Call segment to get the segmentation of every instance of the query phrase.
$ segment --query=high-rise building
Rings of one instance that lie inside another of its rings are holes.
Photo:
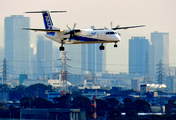
[[[151,71],[155,72],[153,73],[156,74],[157,65],[156,67],[156,65],[160,63],[160,59],[161,61],[164,65],[164,67],[166,70],[169,66],[169,33],[160,33],[156,31],[156,32],[151,33],[151,43],[153,46],[153,50],[151,51],[153,55],[153,68],[151,68]]]
[[[28,77],[30,78],[34,78],[34,79],[38,77],[36,74],[37,74],[37,65],[36,52],[36,46],[35,48],[34,44],[30,44],[29,53],[30,60],[31,60],[29,68],[29,72]]]
[[[0,62],[2,62],[4,58],[4,48],[2,47],[0,47]]]
[[[131,82],[131,85],[132,89],[140,91],[138,90],[140,90],[140,86],[139,82],[140,84],[140,79],[138,78],[133,78]]]
[[[53,73],[57,73],[60,72],[61,68],[58,67],[58,62],[61,62],[59,61],[60,57],[60,53],[59,46],[56,45],[56,43],[53,47]]]
[[[38,77],[42,77],[42,79],[45,75],[49,78],[53,77],[52,76],[52,70],[53,66],[52,59],[52,41],[48,40],[45,39],[44,36],[38,36],[37,43],[37,59],[38,63],[37,68],[37,73]]]
[[[65,51],[69,52],[66,54],[66,57],[70,60],[67,60],[67,64],[68,66],[67,68],[69,73],[74,74],[81,74],[81,45],[65,45]]]
[[[106,51],[104,50],[99,50],[99,46],[102,45],[97,43],[95,44],[83,44],[81,47],[82,52],[81,53],[81,68],[82,66],[81,72],[83,73],[85,71],[92,71],[96,73],[104,73],[106,70]]]
[[[129,39],[129,74],[134,75],[144,76],[147,71],[145,70],[149,68],[145,68],[148,67],[150,66],[145,66],[148,64],[146,64],[148,59],[146,58],[148,58],[149,46],[149,40],[144,37],[131,37],[131,39]]]
[[[13,77],[18,77],[20,73],[21,74],[26,74],[28,73],[29,61],[29,40],[29,31],[25,31],[18,29],[24,27],[30,28],[30,21],[29,17],[25,17],[22,15],[13,15],[9,17],[6,17],[5,20],[5,36],[4,47],[5,58],[8,62],[8,66],[10,66],[8,69],[8,71],[9,75],[13,75]]]

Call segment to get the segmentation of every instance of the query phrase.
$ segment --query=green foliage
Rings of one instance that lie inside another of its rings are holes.
[[[134,104],[134,110],[138,112],[151,112],[150,105],[147,101],[139,99],[137,99],[133,102]]]
[[[67,108],[71,107],[71,103],[72,95],[68,93],[67,94],[60,97],[56,97],[53,99],[54,105],[55,103],[54,107],[57,108]]]
[[[115,120],[121,116],[121,111],[117,109],[115,109],[111,110],[111,112],[109,114],[108,120]]]
[[[131,118],[132,116],[133,118],[137,116],[137,112],[134,110],[130,110],[126,112],[126,116]]]
[[[23,92],[25,92],[24,97],[38,97],[47,98],[47,91],[52,91],[52,87],[51,86],[47,86],[43,84],[37,83],[39,84],[35,84],[28,86],[30,87],[26,87],[25,91]]]
[[[108,109],[111,110],[109,109],[114,109],[119,105],[119,101],[114,98],[107,98],[105,101],[107,104]]]
[[[33,100],[32,98],[24,97],[25,98],[21,98],[20,103],[21,103],[21,107],[24,108],[31,108],[33,106],[31,105]]]
[[[97,116],[104,116],[107,110],[107,102],[103,101],[105,100],[100,99],[96,99],[97,109]]]
[[[53,103],[52,102],[40,97],[39,98],[35,98],[32,102],[32,106],[36,108],[52,108],[53,107]]]
[[[75,108],[85,108],[86,109],[86,113],[89,113],[91,110],[91,102],[89,98],[83,96],[79,96],[75,98],[74,98],[72,102],[72,107]]]
[[[0,118],[9,118],[10,117],[10,113],[8,109],[0,109]]]
[[[20,100],[23,96],[25,88],[25,86],[21,85],[19,86],[17,86],[9,91],[9,95],[11,100],[15,100],[16,99]]]
[[[50,85],[47,86],[43,84],[39,83],[37,84],[30,85],[29,87],[22,86],[24,85],[17,86],[9,91],[10,99],[13,100],[17,100],[15,99],[19,100],[23,97],[28,97],[33,98],[38,97],[47,98],[47,92],[52,91],[53,91],[52,88],[52,86]]]

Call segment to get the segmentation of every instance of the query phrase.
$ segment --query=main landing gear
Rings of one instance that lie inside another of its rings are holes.
[[[103,46],[103,42],[99,48],[100,50],[104,50],[106,48]]]
[[[61,47],[59,49],[60,51],[64,51],[63,43],[63,39],[61,42]]]
[[[114,47],[118,47],[117,43],[115,41]]]

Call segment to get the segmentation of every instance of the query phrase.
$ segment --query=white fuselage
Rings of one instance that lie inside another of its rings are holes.
[[[65,35],[64,33],[69,32],[68,30],[64,30],[63,32],[56,32],[52,35],[48,34],[46,34],[46,37],[55,41],[59,43],[61,43],[61,40],[65,39],[63,40],[64,44],[82,44],[99,43],[112,43],[112,42],[116,43],[120,41],[121,40],[119,34],[117,34],[114,30],[104,29],[80,29],[80,32],[75,33],[75,34],[78,38],[79,39],[72,38],[70,41],[69,38],[70,35],[69,34]]]

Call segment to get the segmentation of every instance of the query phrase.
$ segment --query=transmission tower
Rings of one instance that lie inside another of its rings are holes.
[[[67,67],[69,67],[67,64],[67,60],[71,60],[67,58],[66,55],[68,52],[63,51],[62,53],[62,57],[60,58],[62,65],[61,64],[62,69],[60,73],[61,75],[61,80],[63,81],[63,85],[62,89],[61,94],[65,94],[68,93],[68,85],[67,87],[68,76],[66,76],[70,73],[67,71]]]
[[[3,64],[3,83],[4,85],[7,81],[7,63],[6,65],[7,62],[5,58],[4,57]]]
[[[163,69],[164,63],[163,65],[160,59],[160,63],[156,65],[159,66],[158,69],[158,84],[163,84],[164,78],[164,71],[163,73],[164,67]]]

